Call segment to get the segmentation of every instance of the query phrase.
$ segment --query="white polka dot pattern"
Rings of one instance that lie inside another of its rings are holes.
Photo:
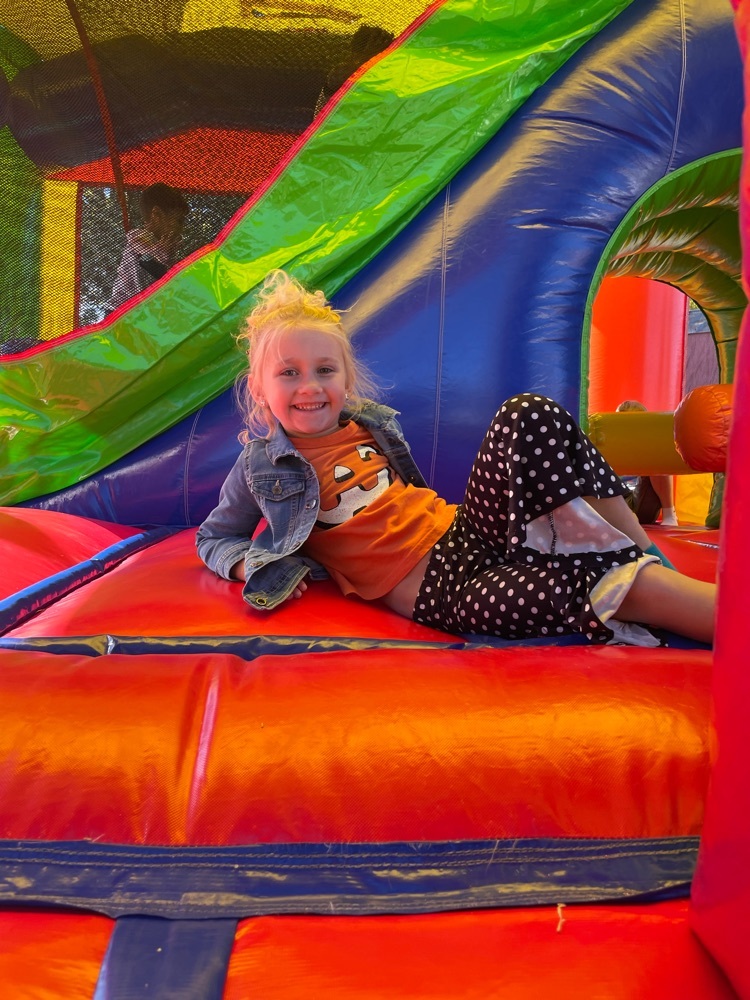
[[[546,397],[527,394],[513,397],[504,403],[490,426],[472,468],[464,500],[449,531],[435,546],[415,605],[414,620],[450,632],[490,635],[513,639],[581,633],[593,642],[609,642],[613,632],[596,617],[588,595],[609,569],[637,559],[643,553],[634,545],[612,551],[561,554],[555,551],[553,512],[578,496],[603,498],[626,495],[626,488],[566,410]],[[549,517],[553,541],[552,552],[545,554],[526,546],[526,524],[542,516]]]

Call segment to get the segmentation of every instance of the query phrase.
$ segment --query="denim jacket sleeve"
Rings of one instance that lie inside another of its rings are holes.
[[[238,562],[243,560],[251,544],[251,538],[262,518],[262,513],[249,488],[245,474],[245,456],[242,452],[222,486],[218,505],[198,529],[196,540],[198,555],[205,564],[220,577],[229,580],[232,567]]]
[[[232,567],[244,559],[245,581],[242,598],[256,609],[271,610],[288,598],[302,579],[309,574],[315,579],[327,578],[326,570],[313,560],[296,554],[308,536],[317,515],[318,491],[314,472],[299,459],[275,465],[267,458],[264,441],[257,441],[243,451],[224,483],[217,506],[199,528],[196,539],[198,553],[203,562],[219,576],[229,580]]]

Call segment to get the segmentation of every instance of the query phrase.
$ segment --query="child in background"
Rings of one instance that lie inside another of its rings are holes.
[[[158,182],[143,190],[140,201],[140,211],[144,226],[129,231],[126,236],[126,242],[107,309],[111,311],[141,292],[167,272],[177,259],[177,251],[189,206],[180,192],[167,184]]]
[[[394,41],[394,35],[383,28],[367,24],[359,26],[351,38],[349,57],[332,68],[327,74],[324,85],[316,103],[314,114],[318,115],[327,102],[362,65],[387,48]]]
[[[678,523],[675,510],[673,477],[668,475],[638,477],[633,490],[629,491],[626,501],[633,511],[641,524],[655,524],[661,512],[661,524],[665,526],[677,526]],[[617,408],[616,412],[647,412],[647,408],[637,400],[625,400]]]
[[[248,351],[249,370],[243,384],[246,420],[245,447],[223,485],[219,503],[197,532],[200,559],[221,578],[244,581],[243,597],[252,608],[271,610],[289,598],[304,596],[308,581],[331,576],[344,593],[381,601],[397,613],[446,632],[498,636],[509,639],[581,633],[594,643],[621,641],[642,645],[661,644],[647,626],[665,628],[708,643],[713,635],[715,587],[666,568],[624,499],[626,489],[569,414],[554,401],[533,393],[515,396],[501,406],[482,443],[461,505],[448,504],[424,482],[405,441],[394,410],[371,401],[372,384],[353,352],[339,315],[320,292],[309,292],[282,271],[268,275],[241,337]]]

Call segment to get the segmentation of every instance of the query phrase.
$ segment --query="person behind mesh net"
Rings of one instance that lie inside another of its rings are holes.
[[[328,73],[323,87],[316,103],[315,116],[319,113],[328,101],[359,67],[387,48],[394,39],[394,35],[381,27],[365,24],[357,28],[350,41],[350,53],[349,57],[332,68]]]
[[[665,526],[677,526],[678,522],[675,511],[673,477],[668,475],[640,476],[626,501],[638,518],[640,524],[655,524],[661,511],[661,524]],[[625,400],[617,408],[616,412],[647,412],[647,408],[637,400]]]
[[[156,280],[164,275],[175,262],[185,220],[189,207],[183,195],[176,189],[162,182],[156,182],[143,190],[140,200],[140,212],[143,223],[141,227],[132,229],[127,233],[125,245],[110,298],[106,308],[110,312],[144,290]]]

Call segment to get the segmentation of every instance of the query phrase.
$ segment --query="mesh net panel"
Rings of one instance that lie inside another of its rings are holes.
[[[182,258],[210,241],[271,173],[329,98],[361,64],[383,49],[427,8],[424,2],[345,0],[331,4],[290,0],[241,0],[223,5],[201,0],[186,3],[83,0],[69,7],[63,0],[0,1],[0,167],[4,179],[0,223],[1,355],[16,353],[104,318],[128,227],[141,226],[138,205],[142,189],[158,181],[180,190],[190,207],[177,256]]]

